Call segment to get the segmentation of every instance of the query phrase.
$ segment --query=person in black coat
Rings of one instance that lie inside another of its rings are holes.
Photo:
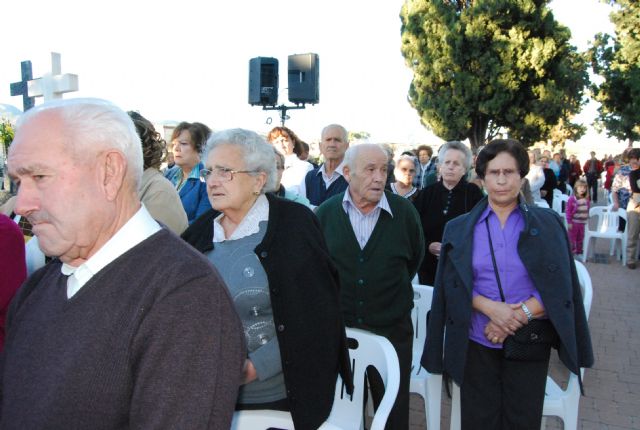
[[[553,190],[558,188],[558,181],[553,170],[549,168],[549,159],[545,156],[540,157],[540,162],[542,163],[545,180],[544,184],[541,188],[541,196],[548,204],[551,209],[553,206]]]
[[[207,144],[203,174],[213,209],[201,216],[182,235],[183,239],[205,254],[217,267],[227,285],[243,324],[249,353],[245,365],[245,383],[241,388],[236,409],[270,409],[290,411],[296,429],[317,429],[331,413],[338,373],[349,391],[353,390],[345,332],[339,301],[339,282],[338,273],[329,255],[317,218],[306,206],[277,197],[269,192],[275,188],[276,164],[272,149],[257,133],[237,129],[219,132],[211,136]]]
[[[472,153],[462,142],[452,141],[446,143],[440,148],[438,156],[438,166],[440,170],[442,179],[420,191],[414,202],[421,219],[427,251],[418,272],[420,284],[433,286],[440,252],[440,245],[446,223],[454,218],[471,210],[483,197],[482,193],[478,186],[465,180],[465,176],[472,162]]]

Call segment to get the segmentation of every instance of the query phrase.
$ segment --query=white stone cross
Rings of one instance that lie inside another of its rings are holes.
[[[56,99],[61,99],[63,93],[78,91],[78,76],[74,74],[61,74],[61,63],[60,54],[51,52],[51,72],[44,74],[42,78],[35,79],[28,82],[28,89],[29,97],[43,97],[45,102]]]

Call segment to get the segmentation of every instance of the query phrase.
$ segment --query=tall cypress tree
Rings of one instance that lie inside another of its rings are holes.
[[[525,144],[548,138],[553,127],[560,123],[576,128],[569,120],[584,104],[583,95],[588,79],[586,62],[569,43],[570,31],[556,21],[545,0],[407,0],[401,10],[402,53],[414,75],[409,91],[409,101],[418,112],[424,125],[445,140],[469,138],[472,147],[481,146],[503,128],[507,130],[510,136],[519,139]]]

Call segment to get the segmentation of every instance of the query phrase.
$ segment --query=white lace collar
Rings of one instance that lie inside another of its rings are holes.
[[[262,221],[268,221],[269,209],[269,203],[265,195],[263,194],[257,198],[255,203],[247,213],[238,226],[229,238],[226,238],[221,222],[225,214],[221,214],[214,219],[213,226],[214,230],[213,239],[213,243],[229,240],[236,240],[259,232],[259,223]]]

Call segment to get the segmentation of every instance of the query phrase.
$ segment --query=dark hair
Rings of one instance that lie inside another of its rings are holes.
[[[640,159],[640,148],[631,148],[626,152],[626,156],[627,160],[632,159],[630,158]]]
[[[419,156],[420,151],[425,150],[427,151],[429,157],[431,158],[433,155],[433,150],[430,146],[426,145],[421,145],[417,147],[416,152],[416,156]]]
[[[201,129],[204,135],[204,143],[206,143],[212,132],[212,131],[206,124],[198,122],[193,122],[192,125]]]
[[[171,138],[171,141],[175,140],[179,136],[182,131],[188,131],[190,135],[191,139],[192,145],[196,152],[201,153],[207,138],[206,130],[201,126],[204,125],[200,123],[196,123],[180,122],[173,131]]]
[[[145,118],[140,113],[133,111],[129,111],[128,113],[134,124],[141,141],[143,154],[144,166],[144,170],[151,167],[159,169],[165,152],[166,142],[156,130],[151,122]]]
[[[293,131],[286,127],[282,126],[277,126],[272,129],[269,133],[267,137],[268,142],[271,142],[281,135],[291,140],[293,144],[293,151],[298,157],[304,152],[302,142],[299,138]]]
[[[475,169],[477,174],[480,179],[484,179],[486,171],[487,164],[499,154],[503,152],[506,152],[514,158],[518,167],[519,173],[521,178],[525,177],[529,171],[529,159],[527,151],[519,141],[512,139],[495,139],[483,148],[477,156]]]

